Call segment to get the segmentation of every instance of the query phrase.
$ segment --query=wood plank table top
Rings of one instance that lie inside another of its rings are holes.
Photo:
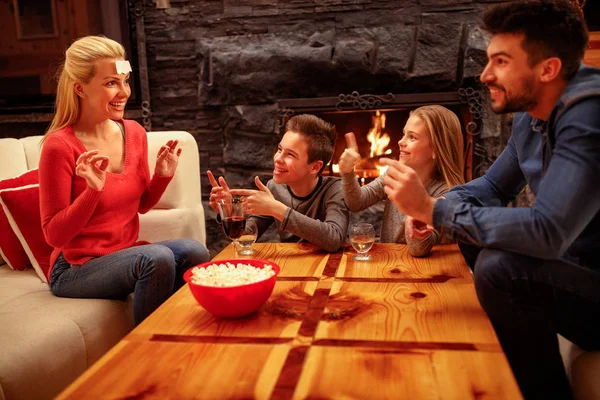
[[[309,244],[256,243],[257,254],[252,257],[273,261],[282,268],[273,293],[265,305],[255,314],[238,319],[217,319],[197,304],[187,285],[183,287],[59,395],[58,399],[102,398],[203,399],[249,398],[266,399],[344,398],[351,399],[522,399],[520,392],[490,322],[478,303],[471,275],[456,245],[437,245],[428,258],[412,258],[405,245],[376,243],[369,253],[371,261],[354,261],[351,246],[330,255]],[[213,260],[235,258],[231,244]]]

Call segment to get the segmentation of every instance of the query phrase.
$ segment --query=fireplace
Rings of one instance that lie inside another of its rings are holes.
[[[324,173],[328,175],[339,175],[339,159],[346,146],[344,134],[348,132],[353,132],[356,139],[361,160],[354,168],[357,176],[361,179],[363,185],[367,180],[380,176],[382,169],[378,162],[381,157],[397,158],[398,154],[396,143],[401,139],[402,127],[407,118],[407,112],[390,110],[378,110],[371,112],[365,111],[355,112],[321,113],[316,115],[337,127],[338,133],[334,147],[334,151],[331,162]]]
[[[362,159],[355,167],[356,177],[362,185],[379,176],[384,171],[377,161],[383,157],[398,159],[399,153],[398,142],[402,137],[403,129],[411,110],[423,105],[440,104],[454,112],[458,117],[463,127],[465,149],[465,178],[468,182],[472,177],[472,160],[473,138],[481,117],[480,104],[467,96],[464,90],[462,101],[459,93],[450,93],[446,92],[408,95],[403,94],[397,95],[389,93],[383,96],[361,95],[355,91],[348,95],[341,94],[334,98],[300,99],[285,99],[278,102],[282,119],[280,125],[283,129],[286,121],[294,115],[305,113],[313,114],[334,125],[338,133],[334,147],[333,158],[322,174],[339,176],[338,160],[346,147],[344,134],[352,131],[355,135]],[[469,107],[468,100],[479,107]]]
[[[481,143],[482,130],[485,122],[484,118],[489,118],[484,93],[477,89],[476,82],[471,81],[471,86],[452,92],[436,92],[405,94],[396,94],[388,93],[383,95],[361,94],[357,91],[332,97],[284,99],[277,100],[279,120],[280,136],[285,132],[285,123],[294,115],[306,113],[313,114],[335,125],[338,133],[331,162],[324,171],[324,175],[340,176],[337,163],[346,146],[344,133],[354,131],[362,160],[355,168],[356,177],[363,186],[378,177],[383,170],[378,167],[377,160],[383,156],[397,159],[399,154],[398,144],[410,111],[424,105],[437,104],[445,106],[457,115],[463,128],[465,152],[465,167],[464,176],[467,181],[481,174],[492,160]],[[358,213],[352,213],[350,223],[365,222],[371,223],[379,234],[381,229],[384,201]],[[367,137],[375,131],[379,130],[380,136],[387,135],[387,139],[380,148],[372,152],[372,141]]]

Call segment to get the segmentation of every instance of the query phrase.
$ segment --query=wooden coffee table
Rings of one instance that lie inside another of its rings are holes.
[[[376,244],[370,252],[374,259],[367,262],[354,261],[351,247],[334,254],[323,253],[311,244],[256,244],[259,253],[254,257],[272,260],[281,266],[281,272],[269,301],[255,315],[233,320],[215,319],[196,303],[186,285],[59,395],[58,399],[85,398],[154,398],[159,399],[226,398],[291,399],[315,398],[394,399],[518,399],[522,397],[490,322],[478,302],[470,272],[455,245],[439,245],[428,258],[412,258],[404,245]],[[234,258],[231,245],[214,259]]]

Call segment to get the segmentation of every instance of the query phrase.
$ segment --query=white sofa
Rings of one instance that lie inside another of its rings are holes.
[[[131,297],[126,301],[56,298],[50,291],[48,285],[40,280],[33,269],[15,272],[0,260],[0,301],[0,400],[23,399],[49,399],[54,397],[132,329]],[[153,170],[158,149],[169,139],[178,139],[183,150],[176,174],[157,206],[146,214],[140,216],[140,239],[152,242],[173,238],[193,238],[205,244],[205,220],[201,200],[199,154],[195,139],[188,132],[148,132],[149,154],[149,166]],[[16,176],[30,169],[36,168],[39,160],[41,135],[19,139],[0,139],[0,180]]]
[[[578,400],[596,400],[600,399],[600,351],[584,351],[566,339],[559,335],[559,345],[567,373],[570,379],[575,399]]]

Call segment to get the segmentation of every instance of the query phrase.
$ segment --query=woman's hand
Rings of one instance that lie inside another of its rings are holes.
[[[207,174],[212,187],[209,199],[209,204],[212,209],[219,215],[219,208],[217,204],[220,200],[226,199],[230,199],[232,197],[228,185],[223,177],[219,177],[218,183],[210,170],[208,170]]]
[[[76,175],[85,179],[88,186],[93,189],[99,191],[103,189],[106,181],[106,170],[109,164],[109,156],[99,155],[99,150],[92,150],[81,154],[76,161],[75,170]]]
[[[178,160],[182,150],[181,148],[177,149],[178,140],[170,140],[159,149],[157,156],[155,171],[156,174],[162,177],[172,177],[175,173],[178,164]]]
[[[355,166],[361,159],[360,155],[358,151],[358,146],[354,134],[351,132],[345,134],[346,144],[347,142],[347,147],[342,154],[339,159],[338,165],[342,174],[346,174],[352,172]]]

